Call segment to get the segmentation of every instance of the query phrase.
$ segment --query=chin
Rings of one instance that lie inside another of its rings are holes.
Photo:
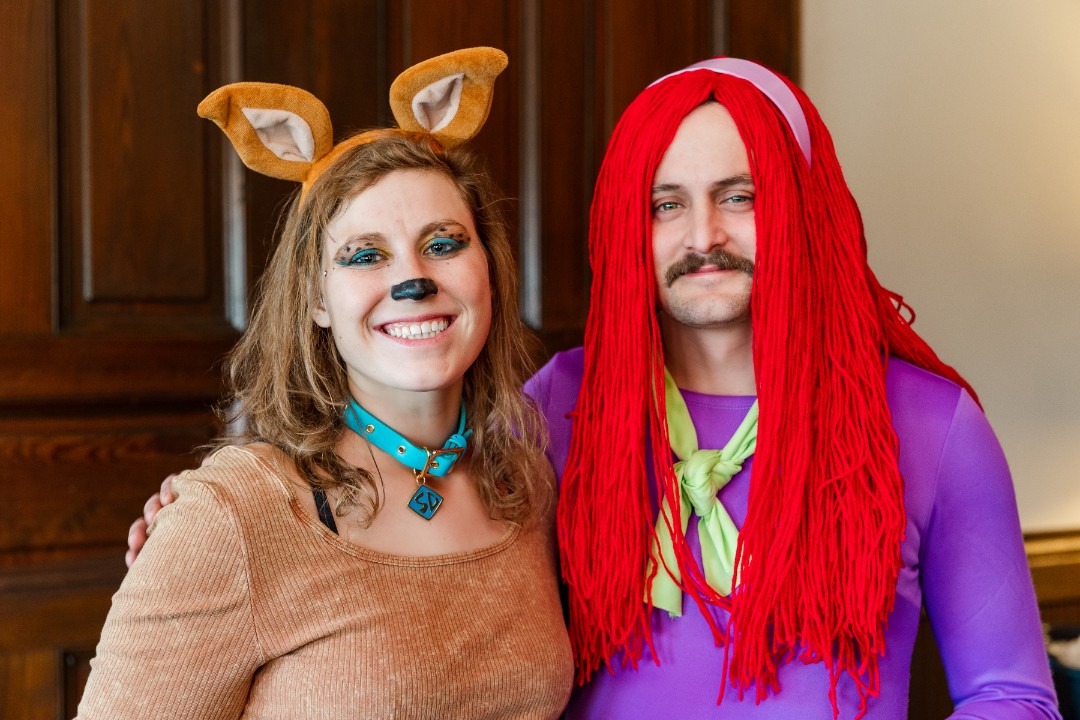
[[[424,393],[438,392],[451,389],[462,385],[464,373],[447,376],[434,376],[427,374],[420,377],[413,376],[399,380],[395,385],[398,389],[409,392]]]
[[[378,368],[368,366],[359,371],[350,373],[350,391],[361,396],[378,396],[387,393],[430,393],[448,390],[461,386],[466,367],[434,367],[422,363],[413,365]]]
[[[731,326],[750,322],[750,312],[749,303],[735,302],[719,302],[713,300],[709,302],[687,303],[677,303],[663,308],[664,313],[677,323],[690,328],[703,329]]]

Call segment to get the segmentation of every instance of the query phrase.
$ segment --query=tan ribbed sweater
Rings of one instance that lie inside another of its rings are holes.
[[[292,484],[268,462],[245,448],[225,448],[174,482],[179,498],[160,513],[149,541],[113,599],[78,714],[81,720],[251,718],[348,720],[354,718],[555,718],[567,702],[572,678],[572,659],[559,602],[550,528],[510,528],[497,544],[476,551],[422,558],[391,556],[346,543],[299,506]]]

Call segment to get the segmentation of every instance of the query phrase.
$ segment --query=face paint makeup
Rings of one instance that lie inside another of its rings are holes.
[[[312,310],[312,318],[320,327],[331,329],[334,344],[347,371],[350,394],[363,405],[404,392],[430,392],[462,385],[465,374],[483,348],[491,324],[492,302],[488,263],[482,244],[471,240],[478,237],[474,219],[454,182],[439,171],[398,170],[390,173],[375,184],[350,198],[326,227],[323,248],[323,268],[331,270],[321,284],[321,304]],[[418,287],[398,286],[396,296],[407,290],[401,301],[393,298],[390,289],[408,279],[423,280]]]
[[[427,278],[417,278],[404,281],[391,287],[390,295],[393,300],[411,300],[418,301],[438,293],[438,287],[435,282]]]

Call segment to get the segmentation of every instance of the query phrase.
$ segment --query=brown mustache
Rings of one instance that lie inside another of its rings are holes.
[[[688,273],[694,272],[707,265],[714,265],[720,270],[735,270],[743,272],[752,277],[754,272],[754,262],[748,259],[728,252],[720,248],[716,248],[705,254],[692,253],[677,261],[667,268],[664,278],[666,287],[670,287],[677,278]]]

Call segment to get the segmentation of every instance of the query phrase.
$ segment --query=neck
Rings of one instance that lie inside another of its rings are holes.
[[[443,446],[449,436],[457,431],[462,399],[462,387],[460,382],[452,388],[424,392],[390,391],[383,388],[369,392],[350,381],[350,393],[360,406],[419,447],[437,448]]]
[[[753,396],[757,394],[752,353],[752,332],[749,319],[706,328],[694,328],[680,323],[661,312],[659,317],[666,365],[679,388],[704,394]]]

